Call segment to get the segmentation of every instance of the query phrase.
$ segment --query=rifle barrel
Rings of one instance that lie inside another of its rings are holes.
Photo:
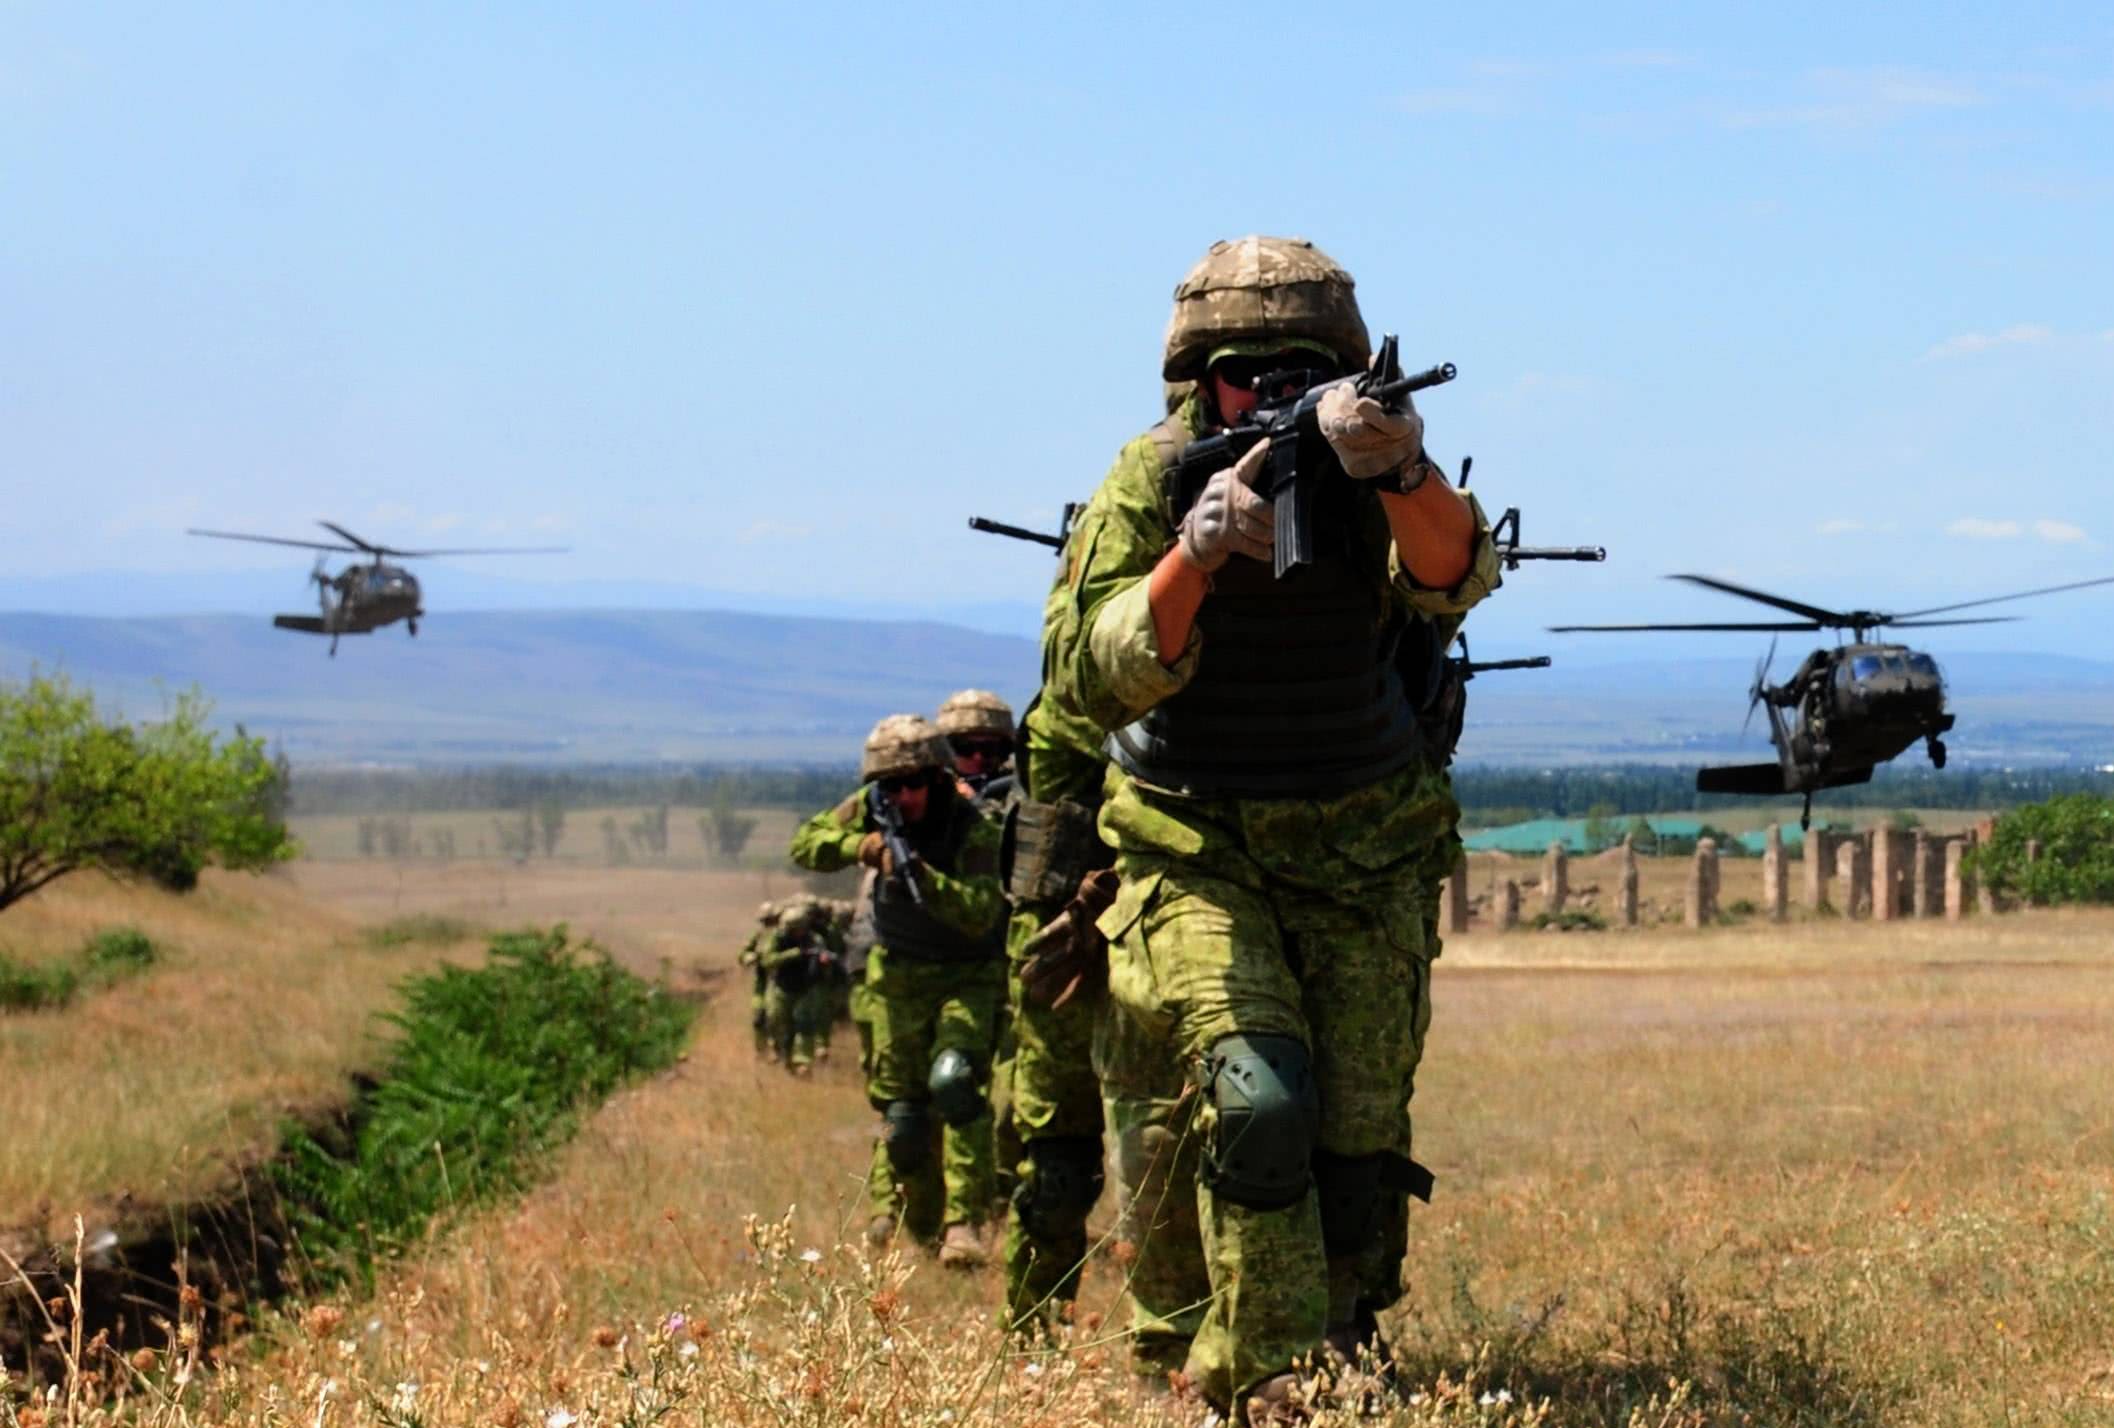
[[[1526,560],[1600,562],[1606,560],[1606,549],[1600,546],[1562,547],[1531,547],[1499,544],[1497,548],[1500,559],[1508,563]]]
[[[969,528],[977,532],[991,533],[1047,546],[1054,549],[1061,549],[1064,543],[1062,538],[1020,527],[979,517],[972,516],[968,520]]]
[[[1471,675],[1489,671],[1549,668],[1552,662],[1550,656],[1541,656],[1483,662],[1466,662],[1464,666],[1466,672]]]

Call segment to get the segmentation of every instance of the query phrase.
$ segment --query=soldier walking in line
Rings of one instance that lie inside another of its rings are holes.
[[[872,904],[877,943],[868,954],[867,980],[874,1017],[874,1050],[867,1095],[884,1120],[875,1153],[869,1240],[883,1244],[901,1229],[923,1240],[938,1234],[942,1264],[971,1269],[987,1259],[978,1232],[992,1196],[992,1118],[985,1085],[1004,980],[1003,963],[991,938],[1006,913],[997,869],[1000,829],[957,790],[950,753],[935,726],[915,714],[881,720],[866,740],[861,769],[862,786],[840,804],[808,819],[794,834],[790,855],[800,865],[825,872],[859,863],[875,871]]]
[[[779,904],[766,900],[758,907],[756,928],[737,956],[737,965],[752,970],[750,1009],[755,1051],[759,1059],[775,1060],[774,1047],[767,1028],[769,975],[763,964],[763,955],[774,936],[780,913]]]
[[[1252,489],[1270,449],[1262,442],[1191,494],[1170,489],[1167,474],[1185,443],[1235,422],[1258,402],[1257,379],[1292,368],[1346,377],[1367,367],[1371,347],[1348,273],[1304,240],[1251,238],[1215,245],[1178,288],[1161,375],[1197,385],[1164,422],[1124,448],[1071,535],[1067,601],[1076,618],[1054,667],[1055,695],[1106,733],[1115,765],[1098,820],[1122,885],[1099,927],[1110,939],[1107,1011],[1096,1046],[1128,1235],[1138,1237],[1134,1325],[1142,1344],[1182,1341],[1181,1294],[1207,1304],[1186,1354],[1189,1378],[1219,1406],[1261,1423],[1299,1417],[1298,1363],[1331,1347],[1349,1353],[1401,1252],[1381,1242],[1396,1197],[1429,1184],[1410,1158],[1409,1098],[1429,1019],[1428,866],[1458,814],[1417,719],[1423,674],[1402,654],[1419,621],[1454,620],[1499,583],[1482,513],[1423,454],[1421,417],[1335,386],[1317,413],[1333,468],[1317,493],[1318,560],[1272,578],[1273,506]],[[1202,1244],[1202,1285],[1181,1285],[1183,1245]],[[1178,1205],[1196,1177],[1189,1224]]]

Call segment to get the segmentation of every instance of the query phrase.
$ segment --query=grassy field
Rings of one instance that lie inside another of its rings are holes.
[[[361,852],[361,823],[374,827],[385,818],[399,819],[416,845],[410,861],[446,861],[441,850],[452,849],[452,858],[470,860],[502,857],[501,825],[519,824],[521,813],[484,810],[386,815],[313,815],[288,820],[308,859],[321,861],[387,859]],[[551,856],[560,862],[698,868],[717,862],[699,825],[711,812],[699,806],[670,806],[665,852],[652,853],[636,834],[635,824],[649,811],[638,807],[599,807],[568,810]],[[739,810],[755,822],[744,850],[744,860],[775,865],[802,815],[779,807]],[[540,845],[531,862],[547,861]]]
[[[1418,1153],[1441,1177],[1435,1204],[1412,1217],[1411,1290],[1392,1331],[1419,1402],[1396,1409],[1395,1423],[2092,1424],[2114,1415],[2114,913],[2037,912],[1963,923],[1799,923],[1572,935],[1476,933],[1450,942],[1435,980],[1436,1019],[1417,1097]],[[1093,1263],[1069,1355],[1006,1355],[993,1323],[994,1280],[945,1276],[921,1258],[872,1262],[853,1247],[871,1116],[843,1054],[804,1083],[753,1062],[741,996],[709,1004],[685,1062],[604,1106],[524,1201],[485,1214],[398,1267],[374,1301],[293,1307],[217,1373],[166,1400],[183,1352],[150,1365],[126,1411],[149,1422],[532,1423],[955,1424],[1201,1421],[1126,1375],[1109,1333],[1121,1272],[1106,1256]],[[124,911],[199,952],[249,927],[281,960],[249,967],[249,997],[314,975],[304,936],[334,931],[345,962],[367,926],[415,915],[500,926],[565,917],[643,967],[724,968],[764,887],[760,875],[457,863],[304,863],[286,880],[210,885],[206,901]],[[102,1115],[90,1095],[65,1107],[91,1128],[66,1130],[35,1184],[111,1184],[97,1165],[155,1127]],[[47,1051],[84,1076],[100,1061],[140,1072],[123,1028],[82,1022]],[[195,1097],[226,1106],[256,1071],[233,1069]],[[211,1029],[241,1014],[226,993],[191,1012]],[[75,925],[38,934],[64,944],[111,910],[74,908]],[[1679,887],[1680,864],[1646,865],[1646,892]],[[172,1152],[164,1137],[130,1155],[145,1163]],[[171,974],[160,969],[125,990],[147,996]],[[0,935],[31,941],[11,911]]]

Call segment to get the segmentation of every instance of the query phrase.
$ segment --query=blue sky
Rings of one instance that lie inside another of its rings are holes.
[[[455,578],[481,602],[684,598],[766,607],[1034,609],[1049,567],[1037,553],[964,530],[969,513],[1046,524],[1155,413],[1158,346],[1173,282],[1213,238],[1260,230],[1310,235],[1354,270],[1370,325],[1402,333],[1407,362],[1456,361],[1462,378],[1423,402],[1435,454],[1473,453],[1485,502],[1524,506],[1530,541],[1605,543],[1607,567],[1523,570],[1478,620],[1480,653],[1532,646],[1586,659],[1624,651],[1535,633],[1557,619],[1744,618],[1739,606],[1655,578],[1699,569],[1828,603],[1912,606],[2114,572],[2114,16],[2101,7],[1402,7],[1165,7],[753,7],[465,5],[0,6],[0,467],[10,577],[55,588],[87,572],[283,574],[293,599],[302,557],[184,539],[190,523],[296,534],[324,515],[398,544],[569,542],[573,555],[429,572],[437,604]],[[1936,650],[2024,646],[2105,655],[2114,592],[2046,602],[2015,630],[1931,632]]]

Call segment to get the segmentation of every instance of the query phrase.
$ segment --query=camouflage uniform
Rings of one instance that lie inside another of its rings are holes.
[[[1459,816],[1439,767],[1396,750],[1387,771],[1349,788],[1248,797],[1179,792],[1112,767],[1099,829],[1115,852],[1123,889],[1099,925],[1111,940],[1109,997],[1094,1045],[1114,1147],[1123,1235],[1132,1247],[1133,1328],[1141,1358],[1173,1354],[1192,1335],[1186,1366],[1205,1393],[1224,1404],[1291,1366],[1398,1281],[1400,1252],[1384,1244],[1409,1167],[1409,1100],[1429,1018],[1429,862]],[[1175,543],[1177,519],[1164,471],[1171,455],[1208,426],[1202,402],[1192,394],[1162,426],[1126,446],[1070,536],[1069,638],[1056,661],[1057,695],[1104,731],[1123,731],[1191,685],[1208,653],[1200,624],[1172,666],[1160,663],[1145,578]],[[1424,590],[1403,569],[1378,497],[1349,481],[1338,483],[1342,581],[1364,590],[1381,629],[1415,620],[1454,622],[1499,582],[1481,510],[1470,570],[1452,591]],[[1246,1144],[1241,1078],[1282,1063],[1297,1081],[1276,1092],[1278,1129],[1304,1120],[1305,1132]],[[1206,616],[1229,589],[1268,590],[1268,566],[1235,560],[1204,600]],[[1351,309],[1356,331],[1322,332],[1346,368],[1364,365],[1364,329]],[[1252,1146],[1301,1148],[1313,1159],[1258,1167]],[[1171,331],[1168,381],[1202,376],[1201,353],[1178,370]]]
[[[780,911],[775,903],[765,901],[758,910],[758,926],[737,955],[737,965],[752,970],[750,1009],[754,1049],[759,1059],[766,1059],[771,1055],[773,1044],[768,1031],[768,1007],[769,975],[763,964],[763,953],[775,936]]]
[[[984,1087],[947,1081],[948,1102],[940,1104],[942,1066],[963,1064],[978,1078],[987,1076],[1005,976],[989,939],[1003,921],[1005,903],[997,872],[1000,829],[957,794],[950,775],[933,779],[929,812],[907,832],[919,856],[927,940],[922,947],[889,946],[890,917],[902,917],[908,901],[893,878],[876,879],[874,895],[880,942],[870,950],[866,978],[873,1014],[874,1042],[868,1097],[885,1119],[874,1149],[871,1211],[924,1238],[943,1225],[975,1225],[987,1214],[992,1192],[991,1114]],[[867,785],[835,807],[809,818],[793,835],[793,861],[823,872],[854,864],[866,835],[875,831]],[[942,1146],[941,1165],[929,1153],[935,1136]],[[935,734],[933,761],[923,767],[942,768]],[[923,719],[904,721],[930,732]]]
[[[777,932],[762,952],[761,965],[770,982],[766,1000],[766,1031],[777,1058],[792,1072],[804,1072],[824,1051],[837,972],[842,960],[842,949],[823,907],[812,898],[793,904],[781,918]]]
[[[1009,1327],[1026,1328],[1058,1318],[1075,1297],[1087,1250],[1086,1219],[1103,1186],[1103,1121],[1100,1086],[1093,1072],[1092,1044],[1100,997],[1089,993],[1054,1007],[1028,995],[1021,977],[1029,939],[1062,911],[1086,867],[1105,862],[1095,849],[1082,858],[1056,854],[1045,878],[1040,868],[1014,868],[1015,913],[1009,945],[1009,996],[1014,1028],[1010,1118],[1017,1131],[1019,1179],[1010,1199],[1003,1255]],[[1016,821],[1032,808],[1075,811],[1083,827],[1100,800],[1105,762],[1099,729],[1044,691],[1024,716],[1025,801]],[[1070,593],[1062,568],[1045,607],[1045,650],[1063,648]],[[1028,857],[1016,832],[1016,864]]]

